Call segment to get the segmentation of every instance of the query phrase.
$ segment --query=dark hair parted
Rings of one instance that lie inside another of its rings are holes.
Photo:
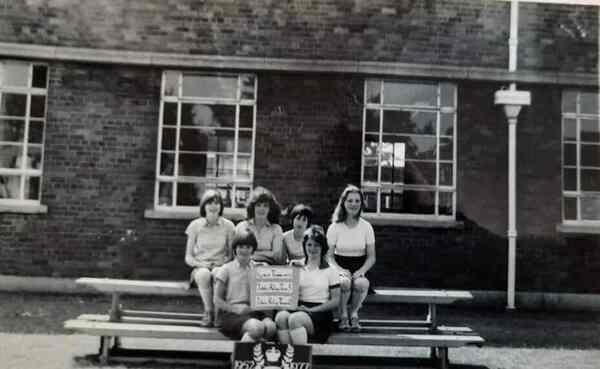
[[[255,235],[253,231],[247,228],[236,229],[233,237],[232,246],[232,250],[234,255],[236,255],[237,248],[241,245],[248,245],[252,246],[254,253],[257,248],[257,240]]]
[[[203,194],[201,198],[199,208],[200,206],[200,217],[206,217],[206,211],[205,207],[207,203],[217,202],[220,206],[219,216],[222,216],[224,208],[224,202],[220,191],[212,189],[207,189]]]
[[[357,186],[349,184],[345,188],[340,196],[339,200],[335,209],[332,216],[331,222],[334,223],[344,222],[348,215],[344,204],[349,194],[354,193],[358,193],[360,197],[361,201],[361,206],[359,211],[356,217],[360,217],[362,211],[365,207],[365,201],[364,196],[361,190]]]
[[[312,240],[317,243],[321,246],[321,251],[319,268],[322,269],[329,267],[327,260],[327,254],[329,249],[326,236],[322,227],[318,225],[312,225],[304,232],[303,241],[303,250],[305,257],[305,266],[308,261],[308,255],[306,249],[308,240]]]
[[[314,215],[313,209],[310,206],[300,203],[294,206],[289,214],[289,217],[292,222],[297,217],[305,217],[307,220],[307,226],[310,226],[312,222],[312,219]]]
[[[281,214],[281,208],[275,197],[272,192],[261,186],[257,186],[251,193],[248,200],[246,208],[247,212],[247,219],[254,219],[255,215],[255,208],[258,203],[267,203],[269,206],[269,211],[267,217],[269,223],[274,224],[279,224],[279,218]]]

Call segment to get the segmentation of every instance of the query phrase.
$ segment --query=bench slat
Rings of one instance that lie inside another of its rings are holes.
[[[474,335],[465,336],[461,335],[429,334],[382,334],[360,333],[336,333],[331,336],[327,343],[330,344],[365,345],[404,346],[448,347],[458,347],[473,344],[481,344],[485,341],[481,337]]]
[[[123,316],[118,323],[150,324],[159,325],[174,325],[181,326],[202,327],[202,320],[177,319],[169,318],[134,317],[130,316]],[[109,316],[101,314],[83,314],[77,317],[78,320],[94,321],[103,322],[109,322]]]
[[[188,313],[166,312],[151,311],[139,310],[133,310],[125,309],[121,311],[121,315],[124,316],[157,318],[191,320],[199,320],[203,318],[205,314],[193,313]]]

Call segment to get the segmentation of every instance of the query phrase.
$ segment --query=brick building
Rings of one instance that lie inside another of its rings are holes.
[[[366,217],[375,225],[377,260],[373,275],[376,285],[491,290],[507,288],[508,138],[506,115],[494,102],[494,93],[513,82],[531,93],[531,104],[520,112],[517,128],[517,291],[600,293],[600,129],[598,106],[598,10],[597,6],[523,3],[519,6],[517,70],[509,73],[510,2],[471,0],[289,0],[146,0],[9,0],[0,4],[0,275],[65,277],[122,275],[135,278],[180,279],[189,273],[183,262],[186,224],[197,214],[197,193],[208,187],[219,187],[228,198],[227,216],[237,221],[245,216],[244,202],[250,188],[261,184],[272,190],[284,206],[300,201],[314,205],[320,223],[326,226],[341,190],[348,182],[362,186],[369,200]]]

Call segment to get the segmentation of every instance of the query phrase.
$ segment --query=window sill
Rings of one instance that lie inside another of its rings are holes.
[[[578,224],[562,223],[557,225],[556,228],[557,232],[565,234],[600,234],[600,222],[594,224],[587,223],[585,224]]]
[[[363,212],[362,217],[367,220],[373,225],[414,227],[427,228],[462,228],[465,224],[461,221],[457,221],[453,219],[435,219],[413,218],[409,218],[404,215],[386,214],[364,213]]]
[[[0,213],[10,213],[33,214],[47,214],[48,210],[46,205],[36,204],[0,204]]]
[[[144,213],[144,217],[150,219],[181,219],[190,220],[199,217],[199,212],[198,208],[192,210],[176,209],[147,209]],[[225,208],[223,214],[223,216],[228,219],[233,221],[237,221],[242,220],[246,218],[246,209],[237,209]]]

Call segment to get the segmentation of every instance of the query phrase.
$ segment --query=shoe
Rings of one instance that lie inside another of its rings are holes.
[[[352,316],[350,322],[350,331],[355,332],[360,332],[361,328],[362,328],[359,321],[359,317],[356,315],[354,316]]]
[[[342,317],[340,320],[338,327],[339,330],[344,332],[348,332],[350,329],[350,327],[349,322],[347,317]]]
[[[209,311],[205,312],[204,316],[201,322],[200,321],[200,326],[205,327],[213,327],[213,313],[212,311]]]

